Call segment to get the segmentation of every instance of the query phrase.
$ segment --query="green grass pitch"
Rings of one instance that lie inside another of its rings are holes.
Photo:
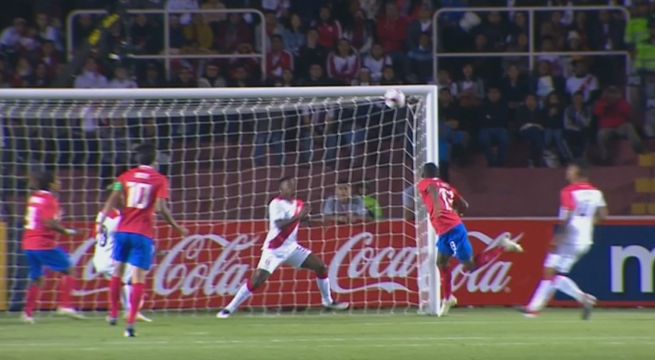
[[[512,309],[453,309],[448,317],[438,318],[410,314],[392,315],[387,314],[373,315],[356,314],[238,315],[226,320],[216,319],[213,315],[165,314],[157,313],[153,315],[155,323],[138,325],[138,338],[122,338],[122,326],[110,327],[99,314],[84,320],[73,320],[46,315],[38,317],[35,325],[22,324],[15,314],[0,315],[0,359],[64,359],[68,360],[89,359],[189,360],[196,359],[283,359],[338,360],[349,359],[396,360],[441,359],[452,360],[475,359],[523,359],[527,360],[604,359],[655,359],[655,310],[597,310],[590,321],[581,321],[577,310],[548,310],[539,319],[526,319]]]

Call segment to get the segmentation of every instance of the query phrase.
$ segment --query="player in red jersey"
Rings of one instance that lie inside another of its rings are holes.
[[[607,206],[602,192],[588,181],[587,164],[581,161],[577,161],[568,165],[566,171],[566,178],[569,183],[561,192],[560,220],[551,244],[551,249],[544,263],[544,273],[543,278],[536,289],[530,302],[523,311],[526,317],[536,317],[547,304],[556,291],[560,291],[570,296],[583,305],[582,319],[586,320],[590,318],[591,311],[596,302],[596,298],[590,294],[583,292],[573,280],[567,276],[569,272],[576,262],[589,251],[593,243],[594,226],[608,216]]]
[[[114,184],[113,191],[102,210],[102,214],[109,214],[112,209],[118,208],[121,212],[121,217],[115,237],[115,245],[112,258],[119,264],[115,268],[110,285],[110,324],[115,325],[118,317],[121,285],[121,276],[124,272],[126,262],[134,267],[132,282],[132,291],[130,299],[130,308],[125,336],[130,337],[135,337],[134,324],[143,298],[146,275],[151,266],[154,255],[154,240],[155,210],[162,214],[165,220],[180,234],[184,236],[189,232],[177,223],[172,216],[167,204],[169,193],[169,183],[167,178],[154,169],[156,158],[156,148],[150,144],[143,144],[136,148],[136,159],[140,165],[122,174]],[[106,217],[100,219],[98,226],[102,227]]]
[[[44,170],[33,172],[30,177],[30,186],[34,190],[28,201],[26,211],[22,247],[29,263],[30,283],[28,289],[23,316],[23,320],[28,323],[34,323],[33,313],[40,294],[40,289],[43,283],[43,268],[47,267],[56,272],[61,274],[58,314],[79,318],[84,317],[73,309],[71,296],[74,286],[74,279],[70,274],[72,263],[68,254],[62,249],[58,247],[55,240],[58,233],[68,236],[75,236],[81,233],[80,231],[63,227],[60,222],[60,213],[59,202],[53,193],[60,190],[60,182],[52,172]]]
[[[523,252],[522,247],[507,236],[501,237],[496,247],[474,256],[472,246],[468,239],[467,231],[460,217],[461,213],[468,208],[468,204],[455,188],[438,178],[438,167],[433,163],[426,163],[423,168],[422,180],[418,184],[418,191],[427,209],[431,223],[439,238],[436,245],[438,250],[437,263],[440,272],[443,302],[440,312],[443,316],[448,313],[449,309],[458,302],[452,294],[451,273],[449,262],[453,256],[459,260],[467,271],[473,271],[499,257],[504,251],[513,252]]]

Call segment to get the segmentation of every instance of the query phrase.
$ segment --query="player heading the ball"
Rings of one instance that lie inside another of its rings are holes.
[[[262,254],[256,270],[251,279],[241,286],[232,300],[226,307],[217,314],[217,318],[227,318],[235,312],[241,304],[250,298],[255,290],[261,287],[277,268],[281,265],[289,265],[295,268],[309,269],[315,272],[317,277],[316,281],[322,297],[322,304],[325,308],[335,310],[345,310],[349,308],[349,304],[335,301],[332,296],[328,276],[328,269],[324,262],[308,249],[297,243],[298,230],[302,221],[309,221],[311,208],[301,200],[295,197],[296,189],[296,179],[289,177],[283,177],[279,182],[279,195],[270,202],[268,207],[269,225],[269,230],[262,248]]]
[[[117,264],[110,285],[110,323],[115,325],[118,315],[121,284],[121,276],[124,272],[126,263],[134,266],[129,312],[125,337],[135,337],[135,331],[134,326],[144,293],[146,275],[152,264],[155,249],[154,242],[155,209],[161,214],[167,222],[180,234],[184,236],[189,232],[177,223],[171,214],[167,204],[167,200],[169,196],[169,184],[168,179],[154,168],[156,161],[156,148],[150,144],[141,144],[136,149],[136,160],[140,165],[120,175],[114,185],[113,190],[102,211],[102,217],[99,222],[99,226],[103,226],[110,211],[114,209],[120,209],[121,217],[115,236],[115,247],[112,255]]]
[[[441,277],[442,294],[443,300],[440,315],[446,315],[451,307],[457,305],[457,300],[452,293],[452,276],[449,264],[451,257],[456,257],[467,271],[473,271],[485,265],[498,258],[504,252],[523,252],[522,246],[511,240],[509,234],[504,234],[496,246],[479,254],[474,256],[472,246],[468,238],[467,230],[462,221],[460,215],[468,208],[468,204],[455,188],[438,178],[439,173],[437,165],[433,163],[426,163],[423,167],[422,179],[417,185],[419,193],[427,209],[432,226],[439,236],[437,244],[438,251],[437,262]]]
[[[33,315],[43,282],[43,269],[46,267],[57,273],[61,274],[60,287],[58,314],[79,318],[84,318],[72,306],[72,293],[74,286],[74,280],[71,274],[72,263],[68,254],[62,249],[58,247],[55,240],[58,233],[68,236],[76,236],[86,232],[63,227],[60,222],[61,213],[59,203],[55,194],[60,188],[59,179],[51,172],[47,170],[40,170],[31,172],[29,180],[30,186],[33,191],[28,200],[26,211],[22,247],[29,263],[29,274],[30,278],[24,311],[22,316],[24,321],[28,323],[34,323]]]
[[[583,160],[568,164],[565,177],[570,184],[561,191],[560,220],[551,244],[551,249],[545,260],[543,278],[535,291],[531,300],[524,310],[525,317],[536,317],[547,304],[553,295],[558,290],[568,295],[583,305],[582,319],[590,319],[591,311],[596,302],[596,298],[590,294],[584,293],[572,279],[566,276],[577,261],[588,252],[593,243],[593,236],[594,226],[608,216],[607,206],[602,192],[588,181],[588,166]]]

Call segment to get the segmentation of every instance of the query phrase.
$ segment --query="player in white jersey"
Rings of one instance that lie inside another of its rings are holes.
[[[217,314],[217,318],[226,318],[233,314],[243,302],[250,298],[255,290],[261,287],[277,268],[281,265],[288,265],[298,269],[308,269],[314,271],[317,277],[316,281],[322,297],[322,305],[326,308],[334,310],[348,310],[349,304],[334,301],[331,294],[327,267],[322,260],[315,255],[308,249],[297,243],[298,230],[301,222],[308,221],[311,210],[309,206],[304,204],[302,200],[295,198],[296,180],[286,176],[280,180],[280,194],[269,203],[269,230],[262,249],[262,254],[256,270],[253,275],[251,280],[241,286],[232,300],[226,307]]]
[[[547,304],[553,295],[558,290],[572,297],[583,305],[583,319],[589,319],[591,311],[597,299],[590,294],[584,293],[572,279],[567,276],[573,266],[592,247],[594,226],[608,216],[607,206],[602,192],[588,182],[586,164],[579,162],[568,165],[566,172],[566,177],[569,184],[561,191],[560,222],[551,245],[551,252],[547,255],[544,265],[544,276],[524,312],[527,317],[536,317]]]
[[[94,267],[97,273],[102,275],[108,279],[112,278],[116,264],[112,257],[114,246],[114,235],[120,220],[120,212],[114,209],[106,216],[102,226],[96,230],[96,242],[93,260]],[[132,286],[131,285],[132,274],[133,270],[132,266],[127,266],[123,278],[123,295],[121,301],[127,315],[129,311],[129,300]],[[147,322],[153,321],[140,312],[137,315],[137,319]],[[96,220],[97,224],[102,218],[102,213],[98,213]]]

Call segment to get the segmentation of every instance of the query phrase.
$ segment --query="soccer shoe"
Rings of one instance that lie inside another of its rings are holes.
[[[322,303],[324,304],[322,304],[325,309],[332,310],[341,311],[349,309],[350,305],[349,303],[345,302],[341,302],[333,301],[332,303],[328,304]]]
[[[538,311],[534,311],[530,310],[526,307],[522,308],[520,310],[524,316],[524,317],[532,319],[540,316],[540,314]]]
[[[34,324],[35,322],[34,318],[33,317],[28,315],[24,313],[22,313],[21,318],[22,321],[27,324]]]
[[[57,314],[75,319],[85,319],[86,317],[82,314],[73,308],[59,307],[56,312]]]
[[[145,316],[142,312],[138,312],[136,316],[137,321],[141,321],[149,323],[153,322],[153,320]],[[126,320],[129,316],[129,312],[127,312],[123,315]]]
[[[590,319],[592,310],[596,303],[597,299],[593,296],[589,294],[584,294],[582,302],[583,306],[582,319],[584,320],[588,320]]]
[[[441,311],[440,312],[441,316],[444,316],[448,314],[450,309],[451,308],[457,305],[458,301],[457,298],[452,295],[447,299],[444,299],[442,303]]]
[[[107,315],[105,319],[108,323],[109,325],[113,326],[117,325],[117,318],[114,318],[108,315]]]
[[[524,251],[521,245],[511,240],[511,236],[509,233],[505,233],[507,234],[504,234],[499,244],[506,252],[510,252],[521,253]]]
[[[221,319],[225,319],[229,318],[232,314],[229,310],[225,309],[219,311],[216,315],[217,318]]]
[[[129,327],[125,329],[124,336],[127,337],[136,337],[136,333],[134,329],[135,328]]]

